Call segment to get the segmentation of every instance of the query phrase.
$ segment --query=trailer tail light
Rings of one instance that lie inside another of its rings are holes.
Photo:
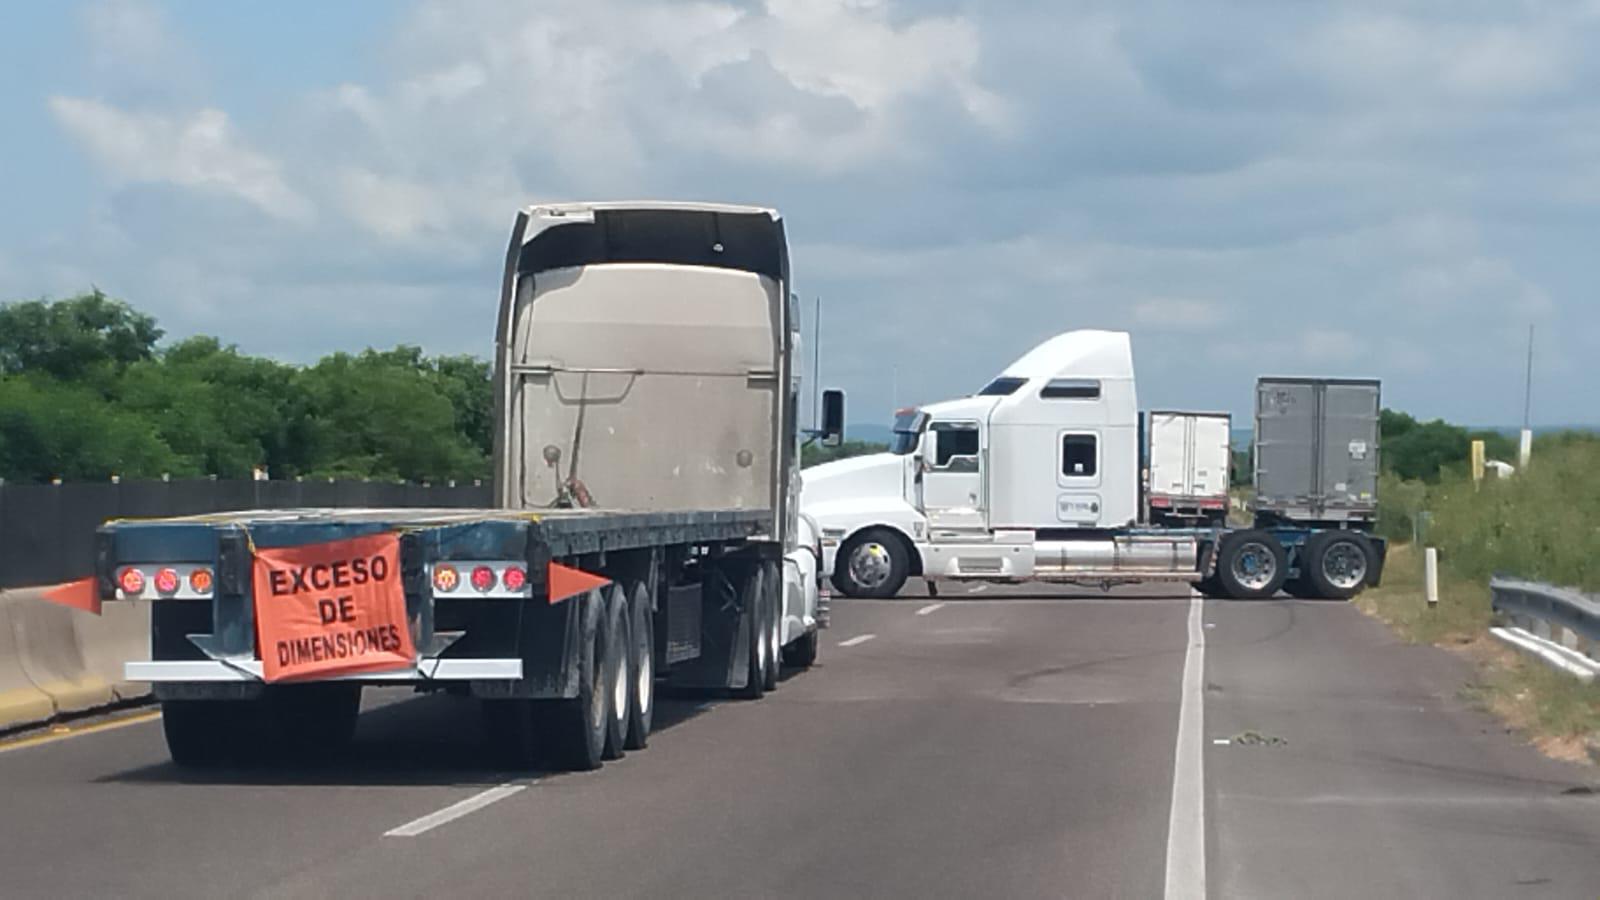
[[[156,590],[162,597],[169,597],[176,594],[181,584],[181,580],[176,570],[169,567],[158,570],[153,579]]]
[[[214,585],[214,576],[210,568],[195,568],[189,575],[189,586],[196,595],[209,596],[212,592]]]
[[[118,577],[118,586],[127,597],[136,597],[143,593],[145,586],[145,578],[142,572],[135,568],[125,568]]]
[[[486,593],[494,587],[498,580],[494,570],[485,565],[479,565],[472,570],[470,580],[473,588],[480,593]]]
[[[434,597],[441,598],[521,599],[529,596],[530,583],[525,563],[513,560],[482,559],[478,560],[454,560],[432,564],[430,576]]]
[[[514,592],[521,592],[527,585],[527,577],[526,572],[523,568],[516,566],[506,568],[501,578],[501,584],[508,590]]]
[[[460,585],[460,578],[458,570],[450,565],[441,564],[434,567],[432,577],[432,581],[435,592],[442,593],[451,593]]]

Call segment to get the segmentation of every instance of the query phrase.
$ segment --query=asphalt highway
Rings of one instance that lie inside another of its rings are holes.
[[[1596,770],[1549,762],[1460,698],[1468,668],[1446,651],[1405,646],[1347,604],[1292,601],[1241,603],[1193,600],[1185,587],[1115,594],[999,587],[927,598],[917,583],[899,601],[837,601],[818,664],[761,701],[664,699],[650,747],[588,774],[504,772],[489,764],[471,700],[370,689],[352,755],[320,766],[257,766],[194,776],[169,764],[158,722],[148,715],[75,735],[0,744],[0,896],[11,897],[1177,897],[1600,897],[1600,800]]]

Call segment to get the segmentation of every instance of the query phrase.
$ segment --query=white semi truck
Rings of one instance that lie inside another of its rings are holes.
[[[1150,523],[1158,525],[1222,525],[1226,522],[1230,496],[1230,472],[1232,460],[1231,417],[1228,413],[1216,413],[1158,410],[1149,412],[1147,419],[1148,446],[1145,501]]]
[[[1052,581],[1102,586],[1151,581],[1189,582],[1207,594],[1244,599],[1270,596],[1283,589],[1307,597],[1348,598],[1379,579],[1387,547],[1359,521],[1296,521],[1277,515],[1254,528],[1228,529],[1218,521],[1198,528],[1179,521],[1152,525],[1141,479],[1141,436],[1130,338],[1127,333],[1085,330],[1060,334],[1035,347],[972,396],[898,412],[889,452],[828,463],[804,471],[801,507],[823,530],[823,566],[840,592],[853,597],[894,597],[909,577],[925,578],[932,593],[942,581]]]

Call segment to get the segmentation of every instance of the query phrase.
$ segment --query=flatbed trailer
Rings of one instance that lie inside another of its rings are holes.
[[[265,730],[321,747],[348,739],[362,684],[410,685],[420,690],[447,690],[484,700],[496,743],[513,758],[536,759],[535,731],[554,737],[559,761],[583,769],[648,737],[655,677],[664,675],[676,684],[758,696],[776,674],[782,547],[764,534],[772,516],[761,509],[640,513],[579,509],[520,512],[501,510],[318,510],[256,511],[106,524],[98,531],[97,583],[104,600],[153,599],[150,661],[127,662],[126,678],[151,683],[165,710],[174,755],[197,763],[249,738],[220,734],[219,701],[266,719]],[[251,562],[261,551],[326,544],[382,534],[397,534],[407,625],[417,655],[411,666],[302,684],[269,684],[265,679]],[[565,598],[551,591],[552,564],[603,578],[608,583]],[[314,694],[304,708],[272,702],[275,694]],[[591,729],[597,711],[616,722]],[[574,727],[560,734],[562,712]]]
[[[515,217],[501,288],[492,389],[494,510],[303,509],[108,523],[98,533],[96,589],[102,600],[152,598],[151,655],[127,662],[127,679],[152,683],[175,762],[204,765],[256,745],[323,753],[352,736],[363,684],[384,683],[463,694],[481,700],[492,743],[517,765],[545,760],[583,770],[647,743],[657,680],[753,698],[777,687],[780,661],[810,666],[825,619],[819,530],[799,509],[800,330],[783,222],[775,210],[700,203],[572,203],[530,206]],[[842,437],[843,395],[827,390],[816,438],[835,443]]]

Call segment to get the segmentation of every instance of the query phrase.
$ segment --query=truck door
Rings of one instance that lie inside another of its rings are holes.
[[[1188,496],[1200,498],[1226,497],[1228,489],[1231,460],[1231,419],[1219,416],[1194,416],[1191,420],[1190,458]]]
[[[930,424],[928,432],[928,445],[924,452],[923,503],[931,531],[940,528],[981,528],[985,526],[982,505],[981,436],[979,423],[971,421],[941,421]]]

